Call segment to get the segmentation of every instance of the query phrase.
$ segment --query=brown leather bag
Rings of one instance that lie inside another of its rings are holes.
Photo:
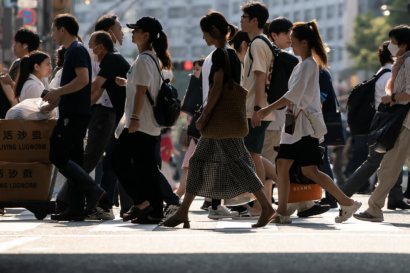
[[[187,129],[183,128],[182,129],[179,140],[179,144],[181,148],[183,151],[187,151],[190,144],[191,139],[192,139],[187,133]]]
[[[217,139],[240,138],[245,137],[248,133],[248,123],[246,115],[246,99],[248,91],[234,81],[233,82],[230,62],[228,53],[226,49],[222,47],[223,53],[224,51],[226,66],[225,77],[227,77],[227,81],[224,85],[219,99],[212,112],[207,122],[201,131],[201,136],[206,138]],[[212,87],[209,94],[209,96],[212,96]]]

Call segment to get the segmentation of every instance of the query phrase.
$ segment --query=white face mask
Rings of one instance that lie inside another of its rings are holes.
[[[95,48],[91,49],[93,48],[89,48],[88,51],[90,55],[91,60],[95,62],[98,62],[98,57],[99,53],[97,54],[96,55],[93,51],[96,47]],[[100,52],[101,54],[101,51]]]
[[[388,46],[388,49],[393,57],[397,57],[396,56],[400,49],[399,47],[391,42],[390,42]]]

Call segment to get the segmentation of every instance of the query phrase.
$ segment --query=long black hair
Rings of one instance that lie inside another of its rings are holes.
[[[40,65],[48,58],[50,58],[49,55],[43,52],[39,51],[32,51],[29,56],[21,59],[21,62],[19,67],[19,71],[16,83],[14,88],[15,96],[16,98],[20,97],[21,91],[23,87],[24,83],[25,83],[29,76],[34,70],[35,64]]]
[[[158,37],[150,33],[150,36],[149,43],[152,43],[152,46],[157,56],[160,60],[162,64],[162,69],[169,70],[173,69],[172,68],[172,62],[169,50],[169,46],[168,45],[169,43],[168,38],[166,34],[163,30],[161,30]]]
[[[208,33],[214,38],[225,39],[225,38],[229,40],[230,39],[234,37],[237,31],[237,28],[232,24],[228,23],[226,19],[222,13],[215,11],[211,11],[201,18],[200,23],[201,30]],[[216,37],[213,27],[215,27],[220,33],[221,37]]]
[[[293,33],[292,35],[300,41],[306,40],[309,46],[312,51],[313,55],[321,68],[328,67],[328,58],[324,43],[323,43],[316,20],[313,20],[307,23],[301,22],[295,23],[292,28]]]

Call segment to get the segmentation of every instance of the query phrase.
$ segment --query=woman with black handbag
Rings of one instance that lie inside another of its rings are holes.
[[[392,74],[390,79],[386,86],[386,95],[382,97],[383,107],[378,109],[386,108],[392,112],[391,117],[388,116],[388,121],[400,122],[400,124],[388,124],[390,128],[399,126],[400,131],[396,136],[390,135],[387,140],[387,144],[389,144],[389,148],[383,158],[379,169],[377,173],[379,179],[378,186],[372,194],[368,201],[369,207],[365,212],[353,215],[355,218],[364,221],[379,222],[384,221],[382,209],[385,204],[386,197],[395,184],[405,162],[409,167],[410,159],[410,119],[409,115],[410,89],[410,27],[405,25],[401,25],[392,29],[389,34],[391,40],[388,47],[392,56],[397,58],[392,68]],[[384,148],[376,142],[374,146],[376,150]],[[371,127],[369,138],[369,145],[372,144],[371,138],[373,131]],[[372,127],[378,115],[383,113],[378,112],[372,122]],[[394,141],[394,137],[396,138],[393,145],[389,142]],[[380,132],[385,130],[376,130]]]
[[[185,228],[189,228],[188,211],[196,195],[217,199],[229,199],[247,192],[253,193],[260,203],[262,208],[262,213],[257,224],[252,227],[265,227],[273,218],[276,212],[269,203],[263,191],[263,185],[256,174],[254,164],[251,157],[244,144],[243,137],[247,135],[248,131],[246,115],[246,99],[247,91],[239,85],[241,76],[241,64],[234,50],[229,47],[227,41],[227,35],[233,36],[236,31],[235,27],[227,22],[224,16],[218,12],[210,12],[201,19],[200,26],[204,34],[204,39],[209,46],[215,45],[216,49],[213,55],[211,72],[209,78],[210,89],[207,104],[201,116],[196,124],[202,135],[190,160],[190,169],[188,176],[185,198],[179,210],[161,225],[168,227],[174,227],[183,223]]]

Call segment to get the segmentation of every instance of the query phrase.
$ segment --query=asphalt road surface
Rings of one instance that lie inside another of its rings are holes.
[[[141,226],[123,222],[120,218],[112,221],[56,222],[46,219],[38,222],[29,212],[22,209],[7,209],[7,215],[0,218],[0,273],[59,272],[111,272],[115,273],[136,272],[191,272],[195,273],[226,272],[348,272],[408,272],[410,265],[410,211],[385,211],[385,223],[368,223],[352,219],[343,224],[335,224],[334,219],[338,211],[332,210],[326,214],[309,218],[300,218],[292,216],[293,223],[289,225],[279,225],[271,224],[264,229],[251,230],[251,221],[213,220],[207,219],[207,213],[199,209],[203,199],[197,198],[191,209],[191,230],[185,230],[181,228],[169,229],[151,225]],[[362,210],[366,208],[368,196],[356,194],[355,198],[363,202]],[[117,208],[114,213],[120,214]]]

